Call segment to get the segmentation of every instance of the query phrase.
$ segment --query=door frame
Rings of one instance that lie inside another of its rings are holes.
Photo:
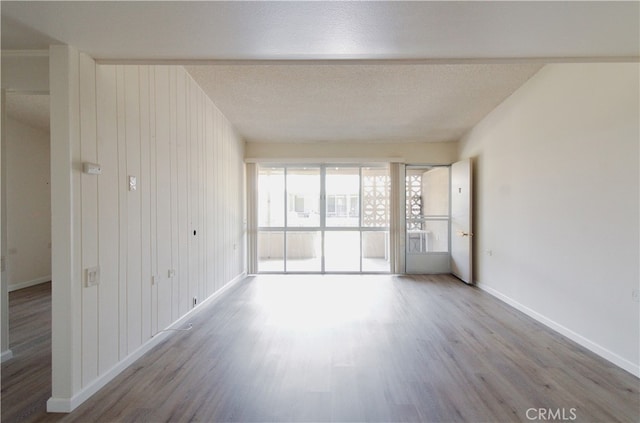
[[[405,179],[403,184],[404,188],[404,200],[401,204],[403,220],[404,224],[402,229],[404,233],[405,243],[403,251],[405,259],[404,274],[449,274],[451,271],[450,265],[451,247],[451,197],[449,194],[448,209],[447,218],[446,216],[447,226],[448,248],[446,252],[423,252],[427,254],[413,254],[409,252],[409,240],[407,227],[409,222],[407,214],[407,203],[406,192],[408,171],[412,169],[422,169],[449,168],[449,175],[447,187],[447,192],[451,191],[451,165],[435,164],[404,164],[405,171],[404,172]],[[445,220],[443,216],[433,220]],[[428,269],[436,269],[433,271],[428,271]]]

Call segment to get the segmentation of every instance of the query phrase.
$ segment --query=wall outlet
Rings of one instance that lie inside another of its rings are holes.
[[[85,271],[85,287],[95,286],[95,285],[99,284],[99,268],[97,265],[96,267],[86,268]]]
[[[195,307],[196,306],[198,302],[198,298],[197,297],[193,297],[192,303],[192,307]]]
[[[640,302],[640,290],[636,289],[632,290],[632,297],[633,301],[638,302]]]
[[[168,272],[168,278],[172,278],[174,277],[176,272],[175,273],[175,269],[169,269]]]

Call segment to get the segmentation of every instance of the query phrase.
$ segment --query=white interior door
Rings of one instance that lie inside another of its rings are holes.
[[[470,158],[459,162],[454,163],[451,167],[451,272],[464,282],[469,284],[473,283],[472,274],[472,166]]]

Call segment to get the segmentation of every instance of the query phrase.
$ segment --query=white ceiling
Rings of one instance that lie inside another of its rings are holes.
[[[444,141],[457,139],[548,61],[638,60],[640,53],[640,2],[487,2],[483,1],[461,2],[218,2],[200,1],[14,2],[2,1],[2,49],[45,49],[51,43],[68,43],[104,62],[185,63],[211,66],[189,66],[188,70],[245,138],[252,141]]]

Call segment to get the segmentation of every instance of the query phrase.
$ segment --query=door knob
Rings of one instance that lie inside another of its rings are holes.
[[[459,231],[456,233],[460,236],[465,237],[472,237],[473,235],[473,233],[461,231]]]

